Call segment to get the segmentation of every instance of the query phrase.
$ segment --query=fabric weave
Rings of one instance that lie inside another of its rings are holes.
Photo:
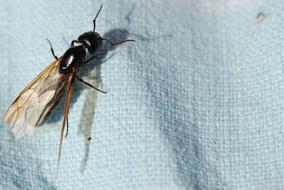
[[[143,1],[126,0],[102,1],[87,0],[83,1],[57,1],[16,0],[1,2],[0,11],[0,56],[1,60],[0,85],[0,114],[4,112],[16,96],[52,59],[46,38],[51,40],[57,55],[62,55],[69,45],[70,41],[76,38],[83,32],[92,30],[92,20],[101,4],[105,5],[97,20],[97,32],[113,40],[130,38],[135,39],[137,43],[130,43],[108,49],[106,58],[101,60],[101,66],[87,68],[82,74],[86,80],[98,84],[108,93],[103,95],[77,83],[69,117],[70,124],[68,137],[64,139],[59,172],[56,172],[57,152],[60,135],[60,126],[62,119],[62,101],[58,106],[45,125],[38,129],[34,137],[25,137],[16,141],[7,125],[0,123],[0,189],[136,189],[171,190],[176,189],[209,190],[220,189],[224,190],[247,189],[284,189],[284,137],[283,130],[284,88],[283,59],[284,39],[283,35],[284,1],[227,0],[207,1],[184,0],[174,1],[167,0]],[[91,136],[91,142],[86,139]]]

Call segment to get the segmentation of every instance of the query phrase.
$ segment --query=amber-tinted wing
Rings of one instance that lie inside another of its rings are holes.
[[[15,136],[16,137],[20,137],[25,134],[33,134],[36,127],[42,125],[47,115],[58,101],[62,95],[65,88],[66,83],[64,75],[59,73],[59,59],[53,62],[48,66],[35,78],[27,85],[14,101],[3,116],[3,119],[10,127]]]

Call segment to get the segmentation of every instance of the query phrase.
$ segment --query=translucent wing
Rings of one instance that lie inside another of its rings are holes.
[[[15,136],[16,137],[20,137],[25,134],[33,134],[36,127],[42,125],[47,115],[58,101],[62,95],[66,84],[65,76],[59,73],[59,59],[53,62],[48,66],[35,78],[27,85],[14,101],[3,116],[3,119],[10,127]]]

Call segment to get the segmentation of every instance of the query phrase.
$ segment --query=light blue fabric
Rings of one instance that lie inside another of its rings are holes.
[[[234,1],[186,0],[172,1],[168,0],[144,1],[125,0],[107,1],[57,1],[15,0],[1,2],[0,11],[0,56],[1,60],[0,85],[0,113],[3,113],[23,87],[52,60],[46,37],[52,41],[56,54],[61,55],[66,49],[69,42],[81,33],[92,29],[92,20],[102,2],[104,7],[97,21],[97,32],[114,38],[114,32],[120,33],[120,37],[136,39],[136,43],[122,45],[109,51],[105,62],[94,70],[96,75],[101,72],[102,88],[109,93],[105,95],[95,93],[89,88],[77,86],[69,117],[70,126],[68,137],[64,140],[59,173],[55,172],[62,114],[62,105],[57,108],[46,125],[38,129],[35,137],[25,137],[16,141],[6,125],[0,124],[0,189],[149,189],[158,190],[189,189],[198,190],[231,189],[284,189],[284,136],[283,132],[284,88],[283,58],[284,46],[284,1]],[[91,136],[90,146],[77,129],[91,123]],[[91,109],[95,107],[95,115]]]

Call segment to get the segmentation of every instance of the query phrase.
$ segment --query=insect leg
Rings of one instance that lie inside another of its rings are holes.
[[[101,6],[95,17],[93,21],[94,28],[93,31],[95,31],[96,25],[96,19],[100,12],[103,6],[102,4]]]
[[[92,57],[86,60],[81,64],[84,65],[89,62],[96,58],[102,56],[104,56],[108,53],[106,52],[101,52],[97,53]]]
[[[46,39],[48,42],[49,43],[51,52],[53,56],[57,61],[58,59],[59,58],[55,55],[54,50],[52,46],[51,41],[48,39]]]
[[[68,116],[70,105],[72,95],[72,91],[75,78],[75,72],[73,71],[67,80],[68,80],[67,90],[65,102],[64,109],[64,116],[61,131],[60,141],[59,148],[57,164],[57,169],[59,168],[59,164],[61,155],[61,151],[63,139],[64,131],[66,122],[68,118]]]
[[[77,74],[75,74],[75,78],[84,84],[102,93],[106,94],[108,92],[103,91],[99,89],[87,82],[80,78],[79,78]]]
[[[117,42],[112,42],[104,38],[101,38],[101,39],[106,41],[107,42],[111,45],[117,45],[127,42],[132,42],[130,41],[135,42],[137,41],[131,39],[127,40],[125,40]]]

